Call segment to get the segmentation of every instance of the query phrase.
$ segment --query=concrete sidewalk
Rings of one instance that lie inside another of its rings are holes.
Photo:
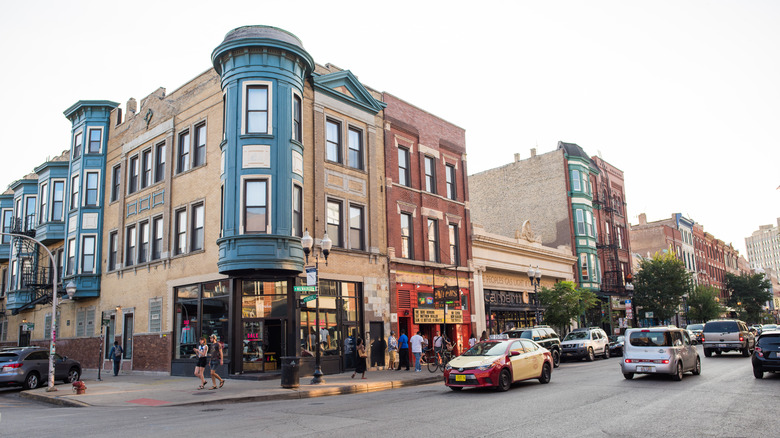
[[[56,392],[46,392],[46,387],[21,392],[20,397],[70,407],[180,406],[296,399],[379,391],[433,383],[443,383],[442,372],[430,373],[424,368],[422,372],[384,370],[366,372],[366,380],[361,380],[359,374],[352,379],[352,372],[324,376],[324,383],[317,385],[310,384],[311,376],[301,376],[299,389],[286,389],[281,387],[280,378],[264,381],[226,378],[223,388],[211,391],[211,380],[207,378],[207,387],[198,391],[199,381],[196,377],[162,376],[135,374],[121,374],[115,378],[111,373],[102,373],[102,381],[97,381],[97,370],[85,370],[82,379],[87,387],[86,394],[76,395],[70,384],[58,384]]]

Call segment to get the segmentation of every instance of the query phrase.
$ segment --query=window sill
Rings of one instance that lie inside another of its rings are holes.
[[[239,134],[239,139],[274,139],[274,135],[273,134],[261,133],[245,133],[240,135]]]

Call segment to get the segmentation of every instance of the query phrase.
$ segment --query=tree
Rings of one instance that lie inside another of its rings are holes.
[[[719,291],[711,286],[699,285],[689,294],[687,302],[688,304],[688,318],[693,321],[704,322],[709,320],[718,318],[724,310],[716,298],[718,297]]]
[[[543,287],[539,293],[539,300],[541,305],[545,307],[544,318],[545,323],[558,328],[563,329],[568,328],[573,320],[583,314],[587,309],[592,307],[597,303],[598,299],[595,294],[589,290],[579,289],[573,281],[562,281],[555,284],[552,289]]]
[[[682,302],[682,298],[690,289],[691,275],[686,269],[684,263],[671,252],[657,253],[650,259],[645,258],[640,261],[640,269],[636,276],[634,283],[635,287],[634,301],[637,307],[646,312],[653,312],[654,316],[662,321],[670,320],[676,313]]]
[[[764,306],[771,298],[771,294],[769,290],[771,286],[770,281],[766,279],[763,273],[735,275],[726,272],[725,288],[730,294],[728,301],[729,306],[736,308],[741,318],[748,322],[752,323],[761,321],[761,315]]]

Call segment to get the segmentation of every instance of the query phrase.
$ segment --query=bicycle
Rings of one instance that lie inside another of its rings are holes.
[[[427,365],[429,372],[433,373],[440,369],[443,372],[446,366],[452,357],[452,353],[446,349],[439,352],[435,352],[433,356],[430,361],[428,361]]]

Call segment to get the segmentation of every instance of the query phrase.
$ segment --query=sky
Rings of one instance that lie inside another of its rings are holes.
[[[744,238],[764,224],[775,224],[780,214],[780,49],[780,1],[553,1],[330,1],[129,1],[44,1],[4,3],[0,23],[2,104],[0,110],[4,156],[0,163],[0,186],[5,187],[69,147],[70,124],[62,112],[79,100],[112,100],[124,107],[130,96],[140,100],[161,86],[171,92],[211,67],[210,54],[232,28],[259,24],[279,27],[297,35],[316,62],[351,70],[361,82],[378,91],[387,91],[466,130],[469,174],[511,163],[516,152],[528,159],[532,147],[542,154],[555,149],[559,140],[580,144],[589,155],[599,155],[624,172],[628,218],[635,225],[641,212],[652,222],[679,212],[703,225],[705,230],[746,254]]]

